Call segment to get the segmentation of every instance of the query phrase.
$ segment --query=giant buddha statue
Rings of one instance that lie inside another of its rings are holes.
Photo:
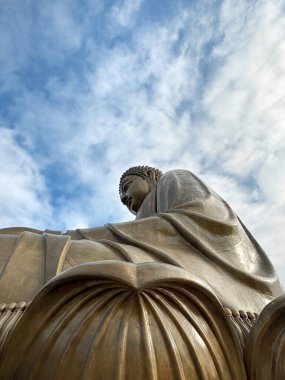
[[[208,186],[192,173],[185,170],[172,170],[163,174],[157,169],[146,166],[136,166],[127,170],[120,179],[119,190],[121,200],[135,217],[134,221],[106,225],[100,228],[70,230],[64,233],[53,231],[41,231],[22,227],[0,229],[0,296],[2,312],[0,319],[1,379],[134,379],[282,379],[285,372],[282,354],[285,348],[284,323],[282,317],[284,302],[283,290],[273,267],[265,253],[228,204]],[[274,337],[266,338],[273,325],[275,329]],[[269,348],[265,357],[262,353],[265,344]]]

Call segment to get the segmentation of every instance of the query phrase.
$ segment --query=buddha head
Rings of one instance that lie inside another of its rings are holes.
[[[152,167],[146,166],[134,166],[127,170],[123,173],[120,179],[119,190],[121,200],[124,205],[134,214],[136,214],[141,206],[146,196],[152,191],[155,186],[157,181],[162,175],[161,171]]]

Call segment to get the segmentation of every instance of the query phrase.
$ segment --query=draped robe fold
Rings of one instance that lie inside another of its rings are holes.
[[[189,171],[181,170],[173,170],[164,174],[158,181],[156,186],[145,199],[137,215],[136,220],[124,223],[110,224],[98,229],[80,229],[68,232],[62,236],[53,236],[49,234],[37,235],[31,232],[24,232],[17,239],[32,239],[49,241],[54,250],[52,257],[56,256],[62,264],[47,276],[41,273],[43,283],[54,273],[86,262],[102,260],[121,260],[135,263],[148,262],[162,262],[183,268],[206,283],[225,307],[256,312],[260,312],[266,304],[284,292],[274,269],[265,253],[226,202],[218,196],[215,192]],[[46,267],[50,267],[46,249],[45,247]],[[8,237],[16,239],[14,234],[6,235],[6,242]],[[0,247],[4,237],[0,235]],[[14,254],[12,249],[8,261]]]

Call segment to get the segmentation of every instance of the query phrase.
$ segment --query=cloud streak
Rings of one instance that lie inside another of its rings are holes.
[[[34,224],[36,219],[38,225],[44,225],[51,218],[50,205],[48,197],[48,192],[45,185],[45,181],[38,167],[31,156],[27,154],[25,150],[21,148],[17,142],[15,133],[8,129],[1,127],[0,132],[1,138],[0,143],[1,179],[1,188],[0,192],[1,206],[1,222],[3,226],[17,225],[19,224],[27,226]]]

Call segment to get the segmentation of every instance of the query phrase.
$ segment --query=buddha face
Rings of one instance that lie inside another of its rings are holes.
[[[153,187],[149,178],[143,178],[139,176],[135,175],[127,175],[123,180],[121,184],[121,200],[128,208],[132,213],[136,214],[143,202],[145,198],[149,193]]]

